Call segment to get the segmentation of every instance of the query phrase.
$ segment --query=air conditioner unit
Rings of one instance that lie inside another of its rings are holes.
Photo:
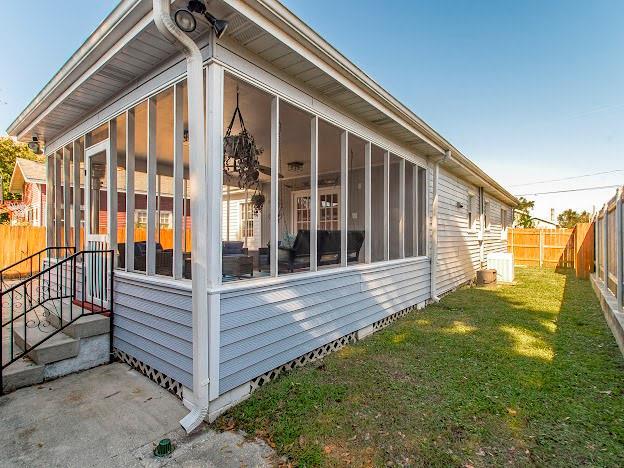
[[[497,273],[497,282],[510,283],[514,281],[514,261],[512,253],[491,253],[487,255],[487,269],[495,269]]]

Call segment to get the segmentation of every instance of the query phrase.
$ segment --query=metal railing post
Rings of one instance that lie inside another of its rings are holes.
[[[114,344],[113,340],[114,328],[114,268],[111,268],[110,275],[110,293],[108,298],[109,300],[109,324],[110,328],[109,333],[109,362],[112,363],[114,359]],[[110,251],[113,258],[114,256],[114,251]]]

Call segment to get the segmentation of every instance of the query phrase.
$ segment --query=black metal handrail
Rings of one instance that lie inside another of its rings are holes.
[[[29,272],[28,277],[32,277],[35,272],[41,271],[42,261],[46,258],[50,258],[49,252],[64,253],[63,257],[67,257],[68,252],[74,252],[75,248],[72,246],[58,246],[60,247],[50,246],[52,247],[47,247],[5,267],[0,270],[0,290],[4,290],[6,282],[5,281],[7,273],[26,262],[29,262]],[[35,258],[37,259],[36,266],[38,268],[34,268],[33,262]]]
[[[38,272],[0,292],[0,330],[3,341],[8,342],[8,356],[4,356],[5,350],[0,346],[0,366],[2,370],[26,355],[83,316],[99,314],[104,314],[110,316],[110,353],[112,360],[113,300],[113,250],[84,250],[61,259]],[[45,336],[34,343],[28,344],[28,329],[38,328]],[[23,331],[23,349],[19,348],[15,342],[16,331]],[[52,314],[56,315],[58,326],[54,326],[50,320]],[[0,395],[3,389],[2,375],[0,371]]]

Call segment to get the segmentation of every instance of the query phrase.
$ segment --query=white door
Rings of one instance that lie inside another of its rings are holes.
[[[318,199],[317,203],[318,209],[318,221],[317,225],[319,230],[340,230],[340,191],[339,187],[331,187],[327,188],[320,188],[318,191]],[[294,234],[301,229],[310,229],[310,207],[310,191],[306,190],[293,192],[292,215],[292,226]]]
[[[88,253],[94,251],[103,251],[108,250],[110,244],[107,230],[106,217],[107,212],[105,187],[106,167],[109,160],[109,140],[105,140],[85,149],[85,167],[86,171],[85,184],[85,239],[83,268],[85,269],[85,291],[86,301],[106,309],[108,305],[107,277],[111,270],[110,256],[103,253]]]

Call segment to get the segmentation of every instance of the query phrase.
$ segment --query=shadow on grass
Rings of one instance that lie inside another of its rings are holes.
[[[446,296],[440,303],[408,316],[381,332],[325,359],[323,366],[303,368],[268,385],[219,420],[221,426],[238,427],[267,439],[299,465],[401,464],[449,466],[496,464],[617,465],[624,457],[624,392],[622,360],[588,282],[576,279],[573,274],[534,269],[518,269],[518,284],[485,289],[467,288]]]

